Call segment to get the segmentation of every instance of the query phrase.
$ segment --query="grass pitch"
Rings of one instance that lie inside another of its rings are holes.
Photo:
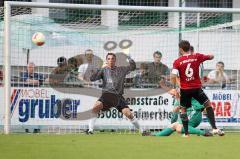
[[[222,137],[217,136],[211,137],[190,136],[190,138],[184,138],[177,134],[169,137],[143,137],[139,134],[118,134],[102,133],[104,134],[84,135],[79,134],[71,135],[56,135],[32,134],[0,135],[0,159],[162,159],[227,159],[225,158],[234,159],[240,159],[240,134],[233,134],[229,133]]]

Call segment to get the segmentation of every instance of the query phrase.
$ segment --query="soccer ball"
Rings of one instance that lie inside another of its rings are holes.
[[[34,33],[32,37],[32,41],[35,45],[40,46],[42,46],[45,42],[45,38],[44,34],[40,32],[35,32],[37,33]]]

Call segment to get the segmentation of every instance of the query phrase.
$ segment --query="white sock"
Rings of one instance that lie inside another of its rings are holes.
[[[96,117],[94,117],[90,119],[89,124],[89,130],[87,131],[92,131],[93,132],[96,119],[98,118]]]
[[[135,128],[141,131],[140,126],[137,119],[134,117],[135,118],[131,119],[131,123],[135,126]]]

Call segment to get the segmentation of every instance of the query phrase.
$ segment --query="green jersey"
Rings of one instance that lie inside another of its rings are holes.
[[[193,98],[192,97],[191,103],[192,105],[193,106],[187,109],[187,113],[189,120],[189,126],[196,127],[201,123],[202,119],[202,109],[205,107],[198,102],[198,101]],[[180,106],[179,101],[176,100],[174,104],[174,106]],[[181,119],[178,119],[178,122],[182,124],[182,123]]]

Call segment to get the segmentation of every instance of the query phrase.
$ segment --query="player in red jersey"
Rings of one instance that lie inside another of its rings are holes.
[[[171,77],[171,81],[175,84],[178,77],[179,75],[180,81],[180,98],[181,112],[180,116],[182,121],[185,132],[185,136],[189,136],[188,129],[188,118],[186,113],[186,109],[191,106],[191,99],[193,98],[195,99],[202,105],[206,108],[207,116],[211,125],[213,129],[213,134],[217,134],[221,136],[225,133],[219,129],[217,129],[215,122],[215,118],[213,110],[210,104],[210,101],[207,96],[203,91],[201,87],[202,87],[201,81],[199,75],[199,68],[200,64],[207,60],[211,60],[215,57],[214,56],[210,54],[206,55],[198,53],[191,54],[190,49],[190,44],[187,40],[182,40],[179,44],[179,50],[182,56],[175,60],[173,64],[173,68]]]

